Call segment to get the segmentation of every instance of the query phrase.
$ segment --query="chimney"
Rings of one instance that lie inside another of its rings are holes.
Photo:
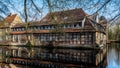
[[[11,12],[9,16],[12,16],[12,14]]]

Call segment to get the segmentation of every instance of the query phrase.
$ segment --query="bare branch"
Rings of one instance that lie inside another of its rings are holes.
[[[52,6],[50,0],[47,0],[47,3],[49,8],[50,14],[52,11]]]
[[[111,1],[112,0],[107,0],[99,9],[94,13],[97,13],[99,11]]]
[[[31,0],[32,3],[38,12],[41,13],[41,12],[37,6],[34,2],[35,1]]]
[[[120,13],[118,14],[108,21],[108,22],[113,22],[112,23],[110,23],[109,28],[114,22],[111,21],[113,21],[120,16]]]
[[[25,20],[26,24],[27,22],[28,17],[27,14],[27,0],[24,0],[24,8]]]

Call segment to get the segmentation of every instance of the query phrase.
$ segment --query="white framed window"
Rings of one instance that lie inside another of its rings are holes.
[[[41,29],[43,29],[43,26],[41,26]]]
[[[50,29],[50,26],[48,26],[48,29]]]

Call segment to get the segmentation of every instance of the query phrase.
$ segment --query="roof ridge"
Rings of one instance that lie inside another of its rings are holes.
[[[72,9],[61,11],[59,11],[51,12],[51,14],[54,14],[52,16],[54,15],[54,17],[55,15],[58,21],[61,21],[61,24],[63,20],[65,23],[66,20],[71,21],[73,20],[71,19],[75,19],[80,20],[80,18],[85,17],[87,13],[85,12],[84,11],[82,8],[74,8],[76,9]],[[51,16],[50,18],[50,12],[48,13],[47,13],[45,17],[43,17],[40,21],[40,23],[50,23],[54,20],[53,19]],[[66,18],[67,17],[69,18]]]
[[[83,12],[85,14],[87,13],[85,12],[84,11],[82,8],[77,8],[73,9],[69,9],[67,10],[55,11],[51,13],[56,13],[67,12],[79,10]],[[51,14],[49,13],[51,12],[47,13],[47,14]]]

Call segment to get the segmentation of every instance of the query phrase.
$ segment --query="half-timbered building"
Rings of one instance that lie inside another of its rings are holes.
[[[15,26],[11,28],[11,32],[10,33],[12,37],[12,41],[10,42],[18,43],[23,44],[21,43],[25,43],[29,40],[30,40],[32,44],[37,45],[46,45],[50,43],[51,42],[56,46],[93,46],[97,44],[105,44],[106,38],[106,34],[105,27],[107,26],[104,26],[98,22],[93,19],[92,18],[91,16],[86,13],[80,8],[81,9],[75,9],[63,11],[60,11],[49,13],[39,21],[37,22],[31,22],[28,24],[28,28],[26,31],[26,23],[19,23],[15,25]],[[28,40],[27,38],[28,35]]]

